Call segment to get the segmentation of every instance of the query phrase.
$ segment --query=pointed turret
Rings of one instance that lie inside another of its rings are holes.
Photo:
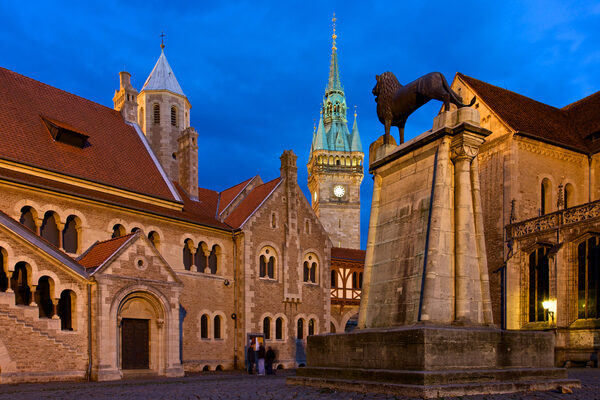
[[[327,145],[325,141],[325,130],[323,122],[323,118],[322,113],[320,115],[318,127],[313,134],[313,143],[312,147],[311,152],[318,150],[322,150],[327,148]]]
[[[352,129],[351,138],[351,147],[350,151],[355,152],[362,152],[362,146],[359,133],[357,122],[357,113],[355,109],[354,117],[354,121]]]
[[[164,53],[164,44],[161,48],[161,54],[154,67],[147,79],[141,91],[160,90],[166,90],[181,96],[185,96],[168,62]]]
[[[336,40],[337,36],[335,30],[335,23],[336,19],[334,13],[333,22],[332,47],[331,59],[330,64],[330,70],[328,83],[327,92],[336,91],[343,91],[341,84],[337,57],[337,53]]]

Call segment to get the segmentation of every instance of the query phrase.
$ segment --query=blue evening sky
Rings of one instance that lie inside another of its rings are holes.
[[[111,107],[119,73],[123,68],[131,73],[133,84],[139,91],[160,54],[160,32],[165,31],[166,55],[182,88],[192,105],[191,123],[198,130],[200,143],[199,184],[219,191],[259,173],[265,182],[279,176],[279,157],[284,149],[292,149],[298,156],[299,182],[308,198],[306,166],[314,127],[328,75],[331,50],[331,13],[337,13],[337,42],[340,70],[349,108],[357,106],[359,127],[364,151],[384,131],[377,119],[372,93],[376,75],[390,69],[403,84],[431,71],[441,71],[451,83],[457,71],[559,108],[600,90],[600,1],[591,1],[277,1],[107,1],[32,1],[0,0],[0,66]],[[433,101],[411,116],[406,127],[407,140],[428,129],[441,104]],[[362,186],[362,242],[365,247],[373,181],[366,170]]]

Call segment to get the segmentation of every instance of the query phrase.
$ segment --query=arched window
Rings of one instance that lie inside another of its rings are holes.
[[[337,158],[335,160],[335,165],[338,166],[340,165],[340,160],[341,159]]]
[[[304,321],[301,317],[297,322],[297,339],[303,339],[304,335],[303,328],[304,330]]]
[[[174,106],[172,106],[171,109],[171,125],[176,127],[177,125],[177,108]]]
[[[48,211],[45,215],[40,231],[40,236],[41,236],[56,247],[60,247],[60,239],[58,225],[58,216],[53,211]]]
[[[358,277],[357,272],[353,272],[352,275],[352,288],[358,288]]]
[[[20,222],[22,224],[28,228],[32,231],[36,233],[38,232],[35,220],[34,210],[30,207],[26,206],[21,209],[21,213]]]
[[[160,250],[160,238],[159,234],[155,231],[151,231],[148,235],[148,238],[149,240],[157,250]]]
[[[184,269],[189,271],[190,270],[193,263],[193,258],[192,249],[194,248],[193,243],[190,239],[186,239],[184,243],[183,250],[183,261]]]
[[[221,253],[220,248],[218,245],[213,245],[212,249],[208,257],[208,263],[209,269],[211,274],[217,274],[218,270],[218,260]]]
[[[308,336],[314,335],[315,333],[315,321],[314,319],[310,319],[308,323]]]
[[[551,196],[551,184],[549,179],[544,178],[541,185],[540,210],[541,215],[543,215],[550,212]]]
[[[78,228],[77,217],[72,215],[67,218],[64,228],[63,233],[63,249],[68,253],[78,253],[78,244],[79,238]]]
[[[263,331],[264,337],[266,340],[270,340],[271,338],[271,318],[267,317],[266,316],[263,320]]]
[[[330,322],[330,333],[336,333],[336,331],[335,324],[332,322]]]
[[[275,338],[279,340],[283,339],[283,318],[280,317],[276,319],[275,330],[276,330],[275,334]]]
[[[271,226],[272,228],[276,228],[277,224],[276,213],[273,212],[271,216]]]
[[[276,263],[276,254],[274,249],[270,247],[266,247],[261,250],[259,258],[259,277],[264,278],[275,279]]]
[[[331,271],[331,287],[333,288],[337,287],[337,271],[333,269]]]
[[[156,103],[153,106],[153,115],[154,123],[156,124],[160,124],[160,105]]]
[[[594,236],[580,243],[577,248],[578,264],[578,318],[582,319],[593,318],[598,318],[600,314],[600,237]]]
[[[574,197],[573,199],[574,192],[574,188],[572,184],[568,183],[565,185],[564,192],[564,208],[566,209],[573,206],[574,204]]]
[[[42,276],[38,281],[35,293],[35,299],[38,306],[39,312],[39,318],[51,318],[54,314],[54,306],[52,301],[54,285],[51,279],[47,276]]]
[[[115,224],[113,227],[112,239],[113,238],[115,238],[120,237],[125,235],[126,231],[122,224]]]
[[[58,314],[61,320],[61,329],[66,330],[73,331],[73,313],[76,309],[75,304],[75,295],[73,291],[69,290],[62,290],[58,305]]]
[[[221,339],[221,316],[217,315],[216,315],[213,322],[214,332],[213,338],[216,339]]]
[[[205,339],[208,338],[208,315],[204,314],[201,316],[200,325],[200,332],[201,338]]]
[[[144,109],[142,106],[139,111],[138,119],[138,123],[140,126],[144,126]]]
[[[22,262],[18,262],[15,267],[14,271],[11,278],[11,286],[15,294],[15,305],[29,305],[31,302],[31,292],[29,284],[29,274],[28,269],[26,263]]]
[[[306,255],[303,265],[303,282],[316,283],[316,279],[318,266],[317,261],[318,261],[316,255],[310,253]]]
[[[200,242],[196,251],[194,258],[194,262],[199,272],[203,273],[207,272],[208,262],[207,255],[208,251],[207,250],[207,246],[205,242]]]
[[[0,291],[5,292],[8,288],[8,283],[7,266],[8,258],[6,250],[0,247]]]
[[[549,299],[549,263],[547,253],[548,249],[545,247],[541,247],[531,253],[529,259],[529,322],[546,321],[548,318],[547,312],[543,307],[542,302]]]

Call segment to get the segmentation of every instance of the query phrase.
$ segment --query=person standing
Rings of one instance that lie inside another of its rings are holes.
[[[269,346],[265,356],[265,363],[266,375],[270,375],[274,374],[273,365],[273,363],[276,357],[274,350]]]
[[[247,359],[247,369],[249,374],[253,374],[253,366],[255,362],[255,353],[254,348],[252,344],[252,342],[251,341],[247,347],[246,357]]]
[[[263,376],[265,375],[265,348],[263,344],[260,344],[257,354],[258,362],[257,367],[258,371],[258,375]]]

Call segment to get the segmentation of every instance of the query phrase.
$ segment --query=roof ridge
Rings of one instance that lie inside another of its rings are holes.
[[[88,102],[106,109],[114,113],[120,114],[121,113],[110,107],[104,105],[95,101],[73,93],[67,91],[58,87],[51,85],[30,77],[0,66],[0,70],[4,70],[10,73],[42,85],[53,89],[58,90],[68,95],[84,100]]]
[[[600,95],[600,91],[597,91],[587,96],[572,103],[568,104],[561,108],[561,110],[568,112],[569,111],[573,108],[582,103],[597,95]]]
[[[91,246],[107,243],[113,241],[120,240],[134,235],[138,232],[136,231],[134,231],[134,232],[113,238],[102,241],[98,241]]]
[[[558,111],[563,111],[562,109],[548,104],[516,92],[512,90],[508,89],[495,85],[489,83],[469,76],[458,72],[457,73],[458,76],[473,80],[485,85],[490,86],[515,95],[521,98],[526,99],[547,107],[554,109]]]

